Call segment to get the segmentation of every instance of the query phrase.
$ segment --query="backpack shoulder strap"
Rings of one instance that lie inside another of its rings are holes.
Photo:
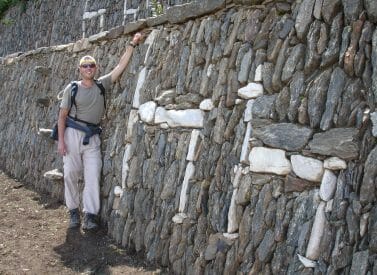
[[[104,98],[104,106],[106,110],[106,103],[105,92],[106,92],[104,87],[101,81],[96,79],[95,80],[94,79],[95,83],[101,91],[101,94]]]
[[[76,107],[75,97],[76,97],[78,89],[78,85],[76,81],[72,81],[71,84],[71,104],[69,110],[69,112],[74,104],[75,106]]]

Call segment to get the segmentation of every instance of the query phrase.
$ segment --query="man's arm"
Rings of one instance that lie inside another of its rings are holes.
[[[117,81],[126,68],[129,62],[134,49],[134,47],[130,45],[127,45],[125,53],[122,56],[117,66],[110,72],[111,78],[111,82],[113,82]],[[132,42],[135,46],[139,44],[142,37],[143,36],[139,33],[136,33],[133,38]]]
[[[60,108],[58,120],[58,150],[59,154],[63,156],[66,155],[67,152],[66,147],[64,140],[64,135],[66,127],[66,119],[69,113],[69,109],[64,108]]]

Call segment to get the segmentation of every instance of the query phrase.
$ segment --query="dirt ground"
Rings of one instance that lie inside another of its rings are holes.
[[[10,178],[0,171],[0,275],[11,274],[119,274],[167,274],[167,272],[155,267],[151,267],[135,255],[131,255],[125,250],[115,245],[106,235],[105,229],[95,233],[84,233],[81,229],[68,230],[68,216],[67,209],[60,203],[46,195],[35,192],[32,188]]]

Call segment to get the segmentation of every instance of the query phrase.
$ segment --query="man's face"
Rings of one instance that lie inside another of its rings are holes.
[[[79,66],[80,73],[83,79],[93,79],[95,75],[97,67],[95,63],[91,62],[84,62]]]

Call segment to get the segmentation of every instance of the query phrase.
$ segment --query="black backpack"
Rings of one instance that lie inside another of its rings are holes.
[[[71,104],[69,110],[69,112],[74,104],[76,108],[76,103],[75,99],[77,94],[78,89],[78,85],[76,81],[72,81],[71,84]],[[101,93],[100,93],[104,98],[104,106],[106,110],[106,102],[105,93],[105,89],[101,81],[96,79],[94,79],[94,81],[97,86],[101,91]],[[54,126],[50,135],[50,138],[57,141],[58,139],[58,124],[57,122]],[[77,121],[87,123],[87,122],[81,120],[76,117],[76,114],[75,117],[70,117]]]

